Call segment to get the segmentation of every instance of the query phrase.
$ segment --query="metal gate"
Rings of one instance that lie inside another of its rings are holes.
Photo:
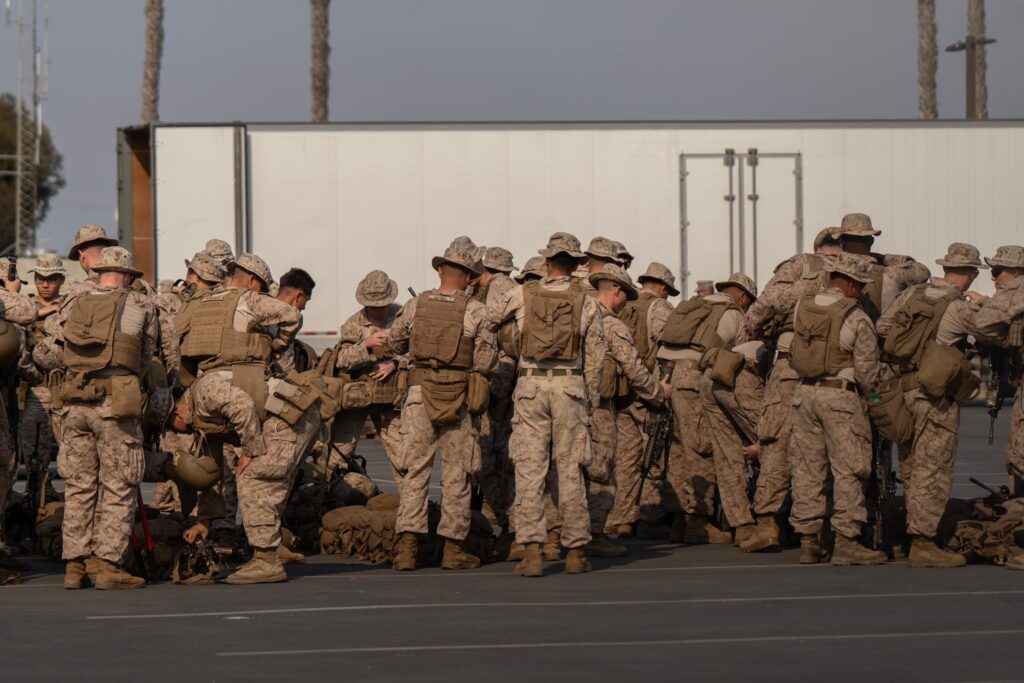
[[[764,153],[755,148],[740,153],[730,148],[721,153],[680,153],[679,172],[682,290],[685,297],[690,295],[689,279],[722,279],[734,272],[745,272],[761,286],[761,276],[766,281],[777,264],[803,249],[802,157],[800,153]]]

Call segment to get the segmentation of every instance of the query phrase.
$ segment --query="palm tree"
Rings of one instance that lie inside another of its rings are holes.
[[[311,121],[319,123],[325,122],[328,117],[328,98],[330,69],[329,62],[330,47],[329,42],[329,0],[311,0]]]
[[[975,118],[982,119],[988,119],[986,69],[987,71],[986,48],[984,42],[976,45],[974,50],[975,60]],[[968,36],[975,38],[984,38],[986,33],[984,0],[968,0]]]
[[[146,24],[146,44],[142,91],[142,122],[147,124],[159,121],[158,105],[159,101],[159,86],[164,32],[163,31],[163,17],[164,11],[163,0],[146,0],[145,12]]]
[[[917,0],[918,20],[918,106],[920,119],[934,119],[938,118],[936,87],[937,60],[938,56],[935,0]]]

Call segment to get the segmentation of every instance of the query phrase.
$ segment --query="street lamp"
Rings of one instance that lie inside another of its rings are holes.
[[[967,36],[964,40],[951,44],[945,48],[945,52],[965,52],[966,66],[965,72],[966,86],[966,118],[971,119],[977,118],[976,107],[976,58],[978,46],[988,45],[997,42],[994,38]]]

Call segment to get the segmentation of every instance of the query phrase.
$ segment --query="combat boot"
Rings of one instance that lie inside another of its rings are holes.
[[[749,553],[776,548],[779,546],[779,531],[774,516],[770,515],[762,515],[757,517],[756,527],[754,533],[740,545],[741,551]]]
[[[599,557],[614,558],[624,556],[627,552],[627,547],[613,540],[605,534],[593,534],[590,542],[585,545],[583,549],[586,555],[590,557]]]
[[[583,548],[570,548],[567,554],[565,562],[565,574],[579,574],[586,573],[591,571],[591,564],[585,553]]]
[[[279,561],[283,564],[305,564],[305,556],[301,553],[295,552],[282,544],[277,547],[277,556]]]
[[[441,565],[442,569],[470,569],[479,567],[481,563],[479,558],[465,551],[461,542],[445,538],[443,557]]]
[[[733,532],[733,543],[736,547],[740,547],[750,539],[755,534],[756,530],[756,525],[752,523],[750,524],[745,524],[735,528]]]
[[[542,551],[542,557],[544,561],[559,561],[561,558],[560,533],[556,531],[548,531],[547,541],[544,545]]]
[[[528,543],[523,546],[524,552],[524,556],[522,560],[516,567],[514,571],[516,575],[527,577],[538,577],[543,576],[543,569],[541,553],[541,544],[537,543]]]
[[[94,556],[90,556],[84,559],[84,568],[87,575],[91,582],[95,585],[96,578],[102,566],[102,560]]]
[[[686,520],[686,525],[683,537],[683,542],[690,545],[709,544],[721,544],[732,543],[733,539],[730,533],[722,530],[712,524],[706,515],[687,515]]]
[[[224,583],[235,585],[245,585],[263,583],[273,583],[287,581],[288,577],[279,559],[276,549],[254,549],[254,554],[252,559],[240,567],[234,572],[223,579]]]
[[[16,585],[22,583],[20,572],[9,569],[0,569],[0,585]]]
[[[616,533],[619,538],[631,538],[635,536],[635,531],[634,524],[621,524],[616,527]]]
[[[888,558],[884,552],[868,549],[853,539],[837,534],[831,560],[832,566],[871,565],[881,565],[888,562]]]
[[[963,555],[946,550],[937,546],[933,539],[918,536],[913,539],[908,559],[908,567],[958,567],[966,565],[966,559]]]
[[[400,571],[416,570],[418,549],[418,540],[416,534],[409,532],[405,532],[400,536],[395,548],[395,556],[393,560],[393,569]]]
[[[67,561],[64,582],[64,589],[75,590],[91,587],[93,583],[86,571],[85,563],[81,558]]]
[[[802,534],[800,540],[801,554],[799,560],[799,564],[819,564],[825,557],[825,553],[820,544],[819,536],[816,534]]]
[[[1024,570],[1024,554],[1017,554],[1008,559],[1005,565],[1007,569],[1016,570]]]
[[[522,560],[525,556],[525,546],[522,544],[517,542],[513,542],[505,559],[508,562],[517,562]]]
[[[102,590],[108,590],[142,588],[145,584],[145,580],[139,577],[134,576],[115,564],[97,557],[98,568],[94,582],[95,588]]]

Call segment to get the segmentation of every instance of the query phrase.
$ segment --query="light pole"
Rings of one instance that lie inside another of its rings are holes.
[[[995,39],[982,36],[969,36],[962,40],[950,45],[945,48],[945,52],[955,52],[964,51],[966,60],[965,76],[966,86],[966,119],[978,119],[976,104],[976,88],[977,54],[980,47],[995,43]]]

